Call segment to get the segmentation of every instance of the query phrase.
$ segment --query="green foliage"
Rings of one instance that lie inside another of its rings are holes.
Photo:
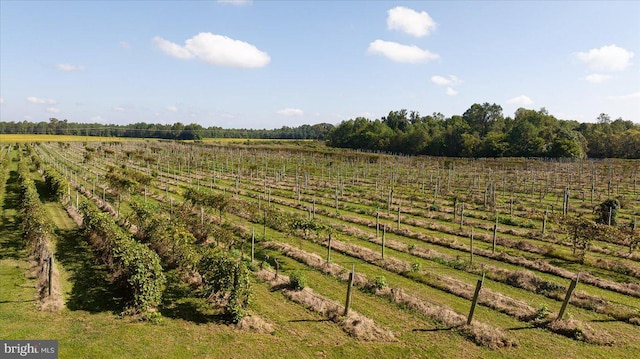
[[[184,270],[188,270],[196,267],[200,257],[199,249],[195,244],[196,240],[189,230],[185,227],[183,223],[175,221],[171,222],[165,217],[161,215],[157,206],[152,204],[144,203],[132,203],[131,206],[133,210],[133,220],[136,224],[138,232],[137,235],[143,242],[149,243],[162,259],[166,267],[170,267],[174,266]]]
[[[56,200],[64,202],[66,200],[68,200],[68,194],[69,184],[67,180],[51,166],[45,166],[44,169],[45,184]]]
[[[604,224],[609,224],[609,217],[611,214],[611,220],[610,224],[614,227],[617,223],[617,212],[621,207],[620,202],[616,199],[608,199],[598,205],[594,210],[595,215],[597,223]]]
[[[231,202],[227,196],[223,194],[217,194],[207,189],[202,188],[198,189],[193,187],[188,187],[185,191],[183,195],[185,199],[193,203],[193,204],[205,206],[213,208],[219,210],[220,219],[221,221],[225,211],[226,211],[231,204]]]
[[[130,235],[115,223],[113,217],[100,211],[93,203],[83,202],[79,209],[83,219],[84,232],[98,253],[102,261],[106,264],[110,271],[118,276],[118,280],[125,283],[129,291],[129,299],[130,311],[136,313],[145,313],[152,310],[160,304],[165,286],[166,280],[158,255],[146,246],[132,239]]]
[[[302,271],[298,270],[294,270],[289,274],[289,278],[290,280],[289,284],[291,288],[296,290],[300,290],[304,289],[307,285],[306,278],[305,274]]]
[[[26,163],[27,159],[23,158],[19,163],[18,169],[20,188],[20,208],[22,217],[21,226],[24,240],[37,261],[41,262],[47,259],[51,254],[48,246],[53,233],[53,226],[48,217],[40,200],[39,195],[29,169]]]
[[[238,322],[244,316],[252,295],[252,291],[249,271],[245,262],[238,260],[228,253],[217,249],[210,249],[203,255],[198,264],[198,270],[203,280],[205,290],[210,299],[216,297],[219,299],[226,301],[225,312],[233,322]]]
[[[371,280],[371,284],[372,284],[374,290],[379,290],[383,289],[387,287],[386,278],[384,275],[378,275]]]
[[[307,239],[310,232],[313,231],[318,232],[324,229],[325,227],[323,224],[315,220],[301,217],[290,217],[289,227],[291,231],[301,230],[305,239]]]
[[[546,304],[543,303],[537,310],[535,315],[535,319],[539,320],[543,320],[549,317],[551,313],[551,312],[549,308]]]
[[[640,158],[640,127],[632,122],[619,120],[595,124],[578,124],[573,121],[558,120],[543,108],[537,111],[521,108],[517,110],[514,117],[503,118],[501,105],[485,103],[472,105],[462,116],[456,115],[446,118],[440,114],[424,116],[404,110],[390,112],[387,116],[375,121],[360,117],[353,120],[343,121],[328,135],[327,142],[328,146],[394,152],[416,155],[483,157],[500,157],[504,156],[527,157],[583,158],[587,155],[601,157],[617,157]]]

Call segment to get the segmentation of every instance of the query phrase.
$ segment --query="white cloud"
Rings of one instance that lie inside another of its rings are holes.
[[[170,106],[166,107],[166,110],[170,112],[177,112],[178,110],[179,109],[175,106]]]
[[[240,6],[249,5],[252,3],[252,0],[217,0],[218,3],[225,4]]]
[[[127,49],[131,49],[131,44],[126,41],[120,41],[119,44],[122,48]]]
[[[374,54],[380,54],[394,61],[404,63],[420,63],[441,58],[438,54],[429,52],[428,50],[424,50],[414,45],[410,46],[392,42],[380,40],[379,39],[370,43],[368,50],[369,53]]]
[[[125,112],[126,110],[125,108],[120,106],[115,106],[117,107],[112,107],[113,111],[120,112]]]
[[[277,111],[277,114],[285,116],[300,116],[304,115],[304,114],[303,110],[294,108],[286,108]]]
[[[462,83],[462,81],[456,76],[450,74],[448,78],[443,76],[437,75],[431,76],[431,82],[439,86],[447,86],[445,93],[450,96],[454,96],[458,94],[458,91],[454,90],[453,87]]]
[[[507,100],[506,103],[512,105],[516,105],[523,106],[532,105],[534,102],[528,97],[524,95],[523,95]]]
[[[449,78],[437,75],[435,75],[431,77],[431,82],[435,83],[436,85],[443,86],[451,86],[459,84],[463,82],[460,79],[453,75],[449,75]]]
[[[49,107],[48,109],[47,107],[47,112],[52,113],[59,113],[60,111],[60,109],[55,107]]]
[[[271,60],[270,56],[266,53],[257,49],[254,45],[241,41],[232,39],[228,37],[207,32],[203,32],[185,41],[185,45],[181,46],[177,44],[156,36],[153,41],[162,51],[171,56],[183,59],[189,59],[196,58],[210,65],[249,68],[265,67]]]
[[[52,99],[40,98],[32,96],[26,98],[26,100],[31,103],[38,104],[48,104],[52,105],[57,103],[56,101]]]
[[[623,100],[636,99],[640,99],[640,92],[636,92],[631,94],[626,95],[614,96],[608,96],[607,98],[610,100]]]
[[[400,6],[399,6],[392,9],[388,10],[387,25],[389,30],[399,30],[411,35],[418,37],[429,35],[430,31],[436,28],[436,23],[425,11],[419,12],[412,9]]]
[[[0,104],[4,104],[4,98],[2,97],[0,97]]]
[[[95,116],[90,118],[90,121],[98,123],[105,123],[106,121],[105,119],[100,116]]]
[[[598,84],[598,83],[602,83],[610,79],[611,77],[610,75],[606,75],[594,73],[595,74],[591,74],[585,77],[585,80],[591,83]]]
[[[85,69],[85,67],[80,65],[75,65],[63,63],[61,63],[56,65],[56,68],[61,71],[65,71],[69,72],[74,71],[84,71]]]
[[[600,48],[596,48],[592,49],[587,52],[581,52],[577,53],[577,58],[584,62],[587,67],[592,70],[617,71],[623,70],[631,64],[630,60],[634,55],[634,53],[623,48],[619,47],[615,45],[604,46]]]

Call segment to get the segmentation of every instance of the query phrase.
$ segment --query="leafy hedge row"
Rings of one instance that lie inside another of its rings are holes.
[[[84,233],[98,254],[101,260],[106,264],[110,271],[116,275],[116,280],[121,281],[127,288],[130,295],[128,299],[130,312],[135,313],[146,313],[153,310],[160,304],[165,286],[166,278],[161,265],[159,256],[146,245],[136,241],[116,223],[112,216],[103,212],[93,203],[86,201],[80,205],[80,212],[83,218]]]
[[[149,244],[160,256],[165,267],[176,267],[186,270],[190,270],[196,267],[201,255],[195,245],[196,239],[185,227],[182,223],[178,223],[170,221],[159,214],[159,210],[156,205],[149,203],[138,203],[132,202],[131,206],[133,210],[133,219],[137,228],[137,237],[142,241]]]
[[[69,200],[68,194],[69,182],[56,170],[52,166],[45,165],[43,171],[45,178],[45,182],[52,195],[59,201],[64,203]]]
[[[24,238],[31,251],[37,255],[42,251],[42,248],[49,239],[52,233],[53,229],[52,225],[49,221],[41,202],[34,182],[31,177],[29,168],[24,159],[19,162],[18,170],[20,187],[20,206],[22,217],[22,230]]]
[[[45,264],[52,255],[50,247],[50,241],[53,235],[53,227],[41,202],[40,197],[34,182],[31,176],[31,172],[27,163],[28,159],[24,156],[19,163],[18,170],[20,189],[20,198],[21,224],[23,236],[30,254],[32,255],[37,264],[37,272],[41,276],[39,283],[45,284],[48,280],[43,277],[46,276],[44,269]],[[44,287],[40,287],[40,297],[45,297]]]
[[[201,277],[204,291],[209,300],[224,306],[224,311],[231,321],[238,323],[245,315],[252,293],[248,266],[236,252],[196,245],[196,239],[185,224],[186,211],[194,208],[187,206],[176,206],[180,212],[184,211],[183,216],[173,216],[171,221],[162,215],[160,209],[155,205],[147,203],[132,203],[133,215],[138,231],[138,237],[143,241],[150,243],[151,247],[159,254],[167,266],[176,266],[182,270],[195,272]]]

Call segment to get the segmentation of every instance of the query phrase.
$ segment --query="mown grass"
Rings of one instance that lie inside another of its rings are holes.
[[[177,282],[170,281],[162,311],[164,317],[159,324],[142,323],[118,317],[117,292],[109,290],[108,283],[99,283],[99,268],[92,261],[91,251],[73,229],[60,230],[60,242],[69,246],[63,251],[71,257],[68,264],[62,263],[71,273],[84,272],[96,281],[93,287],[104,288],[114,301],[110,306],[97,303],[84,309],[71,307],[56,317],[33,314],[59,324],[60,335],[48,329],[40,329],[41,334],[58,335],[65,348],[64,355],[76,357],[271,357],[433,357],[492,357],[525,358],[538,357],[631,358],[640,348],[638,327],[608,320],[599,316],[569,307],[569,314],[598,321],[588,323],[616,336],[616,344],[612,347],[601,347],[582,343],[536,328],[484,307],[477,308],[476,319],[500,326],[519,343],[518,348],[494,351],[479,347],[448,329],[440,327],[419,315],[359,290],[354,293],[353,308],[396,332],[398,341],[391,343],[361,342],[347,336],[338,326],[286,299],[278,292],[272,292],[264,283],[256,283],[255,300],[250,309],[277,327],[273,335],[239,332],[216,316],[215,312],[203,305],[201,298],[192,295]],[[331,258],[345,265],[356,261],[358,271],[370,277],[386,275],[388,284],[405,287],[423,299],[453,307],[461,313],[468,311],[468,301],[418,283],[410,278],[393,274],[377,266],[334,252]],[[315,271],[296,261],[271,252],[281,258],[282,271],[302,270],[306,273],[310,286],[319,292],[340,302],[344,301],[345,283]],[[327,248],[270,230],[269,237],[324,256]],[[488,280],[487,287],[534,302],[535,296]],[[21,333],[38,333],[36,325],[30,318],[25,324],[11,323],[11,329]],[[77,287],[77,294],[88,292],[89,286],[70,279],[71,289]],[[432,246],[388,233],[388,237],[421,246]],[[387,255],[410,261],[411,256],[388,249]],[[425,266],[432,266],[444,275],[451,270],[418,259]],[[344,239],[375,249],[374,244],[340,235]],[[244,219],[226,215],[228,221],[247,223]],[[456,272],[458,278],[473,281],[473,276]],[[454,254],[460,252],[433,245],[440,251]],[[33,312],[32,307],[23,310],[25,318]],[[495,262],[486,258],[476,257],[477,262]],[[229,191],[233,185],[232,181],[223,181]],[[123,212],[128,213],[128,206],[123,205]],[[170,194],[178,201],[179,195]],[[558,278],[545,274],[545,278]],[[543,302],[554,303],[540,297]],[[72,256],[81,252],[80,258]],[[72,268],[75,263],[80,263],[77,268]]]

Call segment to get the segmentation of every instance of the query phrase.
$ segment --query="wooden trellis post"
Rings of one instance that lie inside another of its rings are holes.
[[[473,265],[473,248],[474,234],[474,230],[473,226],[471,230],[470,245],[470,264]]]
[[[355,264],[353,264],[352,267],[352,271],[349,275],[347,290],[346,300],[345,305],[345,309],[343,314],[345,317],[348,313],[351,304],[352,294],[352,290],[354,278],[355,270]]]
[[[385,246],[386,224],[384,224],[383,227],[383,232],[381,244],[382,244],[381,253],[382,259],[384,259],[385,255]]]
[[[256,228],[252,227],[251,248],[251,261],[253,264],[255,257],[255,229]]]
[[[563,303],[557,318],[555,319],[558,320],[562,320],[563,317],[567,306],[570,301],[571,296],[578,282],[580,274],[580,272],[578,272],[575,279],[572,280],[568,289]]]
[[[332,236],[332,232],[329,232],[328,238],[327,255],[327,264],[329,264],[331,260],[331,246]]]
[[[53,271],[54,259],[53,254],[49,257],[48,264],[48,296],[51,296],[52,292],[53,280],[52,281],[53,275]]]
[[[471,325],[478,299],[480,291],[482,287],[484,280],[485,274],[484,276],[484,272],[482,278],[478,280],[471,306],[467,321],[467,325]]]

